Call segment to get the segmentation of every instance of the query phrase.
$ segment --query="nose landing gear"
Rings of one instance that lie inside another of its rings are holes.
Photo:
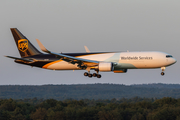
[[[163,72],[161,72],[161,75],[164,76],[166,74]]]
[[[163,76],[165,75],[164,70],[165,72],[166,67],[161,67],[162,72],[161,73],[162,77]]]

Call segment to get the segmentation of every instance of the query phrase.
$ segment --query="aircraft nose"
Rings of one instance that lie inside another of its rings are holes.
[[[172,58],[171,62],[172,60],[172,64],[174,64],[178,61],[174,58]]]
[[[173,60],[174,58],[174,63],[178,62],[177,61],[174,57]]]

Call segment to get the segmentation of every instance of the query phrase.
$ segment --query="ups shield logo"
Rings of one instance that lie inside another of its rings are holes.
[[[24,39],[22,39],[18,41],[18,49],[23,52],[25,52],[28,48],[28,40]]]

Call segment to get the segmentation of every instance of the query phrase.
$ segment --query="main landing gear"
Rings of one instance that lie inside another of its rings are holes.
[[[101,75],[96,73],[91,74],[91,73],[86,72],[85,71],[84,76],[88,76],[90,78],[94,77],[101,78]]]
[[[161,67],[162,72],[161,73],[162,77],[163,76],[165,75],[164,70],[165,72],[165,67]]]

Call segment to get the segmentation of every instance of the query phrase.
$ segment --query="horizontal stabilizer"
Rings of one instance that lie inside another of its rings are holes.
[[[17,60],[21,60],[27,62],[33,62],[33,60],[28,59],[24,58],[20,58],[9,56],[4,56],[6,57]]]

